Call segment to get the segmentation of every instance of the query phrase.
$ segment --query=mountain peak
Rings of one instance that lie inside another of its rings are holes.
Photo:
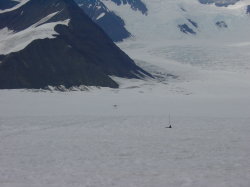
[[[63,85],[67,87],[80,85],[118,87],[118,84],[110,78],[111,75],[120,77],[133,78],[138,78],[149,74],[137,66],[125,53],[121,51],[103,31],[79,8],[73,0],[30,0],[17,9],[0,14],[0,20],[4,20],[0,22],[0,35],[5,36],[4,41],[1,36],[1,43],[6,42],[0,49],[0,82],[0,88],[42,88],[48,85],[56,86]],[[16,49],[14,43],[23,45],[20,48]],[[4,52],[5,47],[9,48],[8,52]]]

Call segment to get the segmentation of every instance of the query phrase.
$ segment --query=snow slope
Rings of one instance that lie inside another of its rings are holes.
[[[141,15],[139,12],[134,11],[127,5],[122,5],[118,6],[111,1],[102,0],[110,10],[115,12],[125,20],[126,27],[135,37],[135,38],[153,41],[166,40],[174,40],[178,39],[180,40],[187,39],[194,40],[207,39],[217,41],[242,41],[249,40],[250,24],[249,25],[250,19],[246,13],[246,9],[250,2],[249,0],[244,0],[227,7],[217,7],[214,5],[207,5],[199,3],[197,0],[181,0],[177,1],[173,0],[157,0],[153,1],[149,0],[143,0],[148,9],[148,16]],[[182,24],[186,24],[197,33],[195,36],[182,33],[177,26]],[[216,22],[223,21],[228,25],[228,29],[221,29],[216,26]],[[197,28],[188,21],[189,19],[198,24]]]

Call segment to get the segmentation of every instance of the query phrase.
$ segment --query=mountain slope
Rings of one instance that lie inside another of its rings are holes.
[[[100,0],[75,0],[75,1],[84,11],[88,16],[104,30],[113,41],[117,42],[127,38],[131,35],[127,30],[125,27],[125,22],[117,15],[113,12],[108,9]]]
[[[75,0],[75,1],[84,11],[89,17],[103,29],[114,42],[119,42],[131,36],[131,34],[127,28],[126,29],[126,24],[124,20],[120,17],[119,12],[115,11],[110,11],[108,7],[103,3],[108,3],[108,0],[103,1],[101,0]],[[138,12],[142,13],[141,14],[146,16],[148,14],[148,10],[145,4],[140,0],[112,0],[109,2],[113,2],[116,6],[127,6],[132,10]]]
[[[135,38],[145,41],[152,40],[152,41],[159,40],[161,41],[190,39],[192,40],[211,39],[216,41],[221,40],[225,41],[230,40],[243,41],[247,38],[249,38],[250,28],[249,20],[250,21],[249,15],[246,14],[248,5],[250,5],[250,0],[229,0],[231,1],[217,0],[160,0],[155,1],[147,0],[142,0],[148,10],[146,16],[139,14],[135,11],[131,10],[131,8],[125,4],[119,4],[112,2],[115,0],[102,0],[103,3],[112,11],[116,12],[126,23],[126,27]]]
[[[0,9],[7,9],[8,7],[8,9],[13,7],[18,4],[18,2],[9,0],[1,0],[0,3]]]
[[[118,87],[118,84],[109,77],[111,75],[129,78],[138,78],[147,74],[144,70],[135,65],[135,63],[111,41],[103,31],[91,21],[77,5],[71,0],[30,0],[22,6],[18,8],[14,7],[12,11],[5,10],[0,15],[0,31],[2,43],[9,44],[0,47],[0,88],[42,88],[48,85],[58,86],[59,85],[65,85],[66,87],[82,85],[106,86],[111,87]],[[16,48],[11,46],[13,41],[19,41],[23,44]]]

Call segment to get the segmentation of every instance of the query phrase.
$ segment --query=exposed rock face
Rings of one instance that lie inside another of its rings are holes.
[[[181,24],[183,25],[178,25],[178,27],[180,30],[182,32],[186,34],[191,34],[195,35],[197,33],[195,31],[186,24]]]
[[[10,0],[1,0],[0,3],[0,10],[7,9],[7,8],[11,8],[18,4],[18,2]]]
[[[228,28],[228,25],[223,21],[218,21],[215,23],[217,27],[222,28]]]
[[[113,12],[108,9],[100,0],[75,0],[77,3],[91,19],[101,27],[115,43],[123,40],[131,36],[129,32],[125,27],[125,23],[122,18],[117,15]]]
[[[129,4],[133,10],[138,10],[142,12],[143,14],[147,14],[148,10],[145,4],[140,0],[110,0],[112,1],[118,5],[125,4]]]
[[[250,5],[248,5],[247,8],[246,13],[249,14],[250,14]]]
[[[212,4],[213,3],[217,6],[225,6],[232,5],[241,0],[199,0],[201,3],[206,4]]]

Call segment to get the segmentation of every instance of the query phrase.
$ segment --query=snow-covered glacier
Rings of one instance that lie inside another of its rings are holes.
[[[133,36],[117,44],[142,67],[153,75],[155,79],[148,78],[144,80],[110,77],[120,85],[119,89],[88,87],[83,92],[75,88],[71,91],[61,92],[53,89],[47,90],[0,90],[0,186],[14,187],[19,186],[52,187],[56,186],[127,187],[194,187],[198,186],[211,187],[240,186],[250,187],[249,135],[250,131],[250,35],[250,18],[246,11],[250,1],[244,0],[225,6],[217,6],[213,4],[203,4],[196,0],[141,0],[147,8],[147,16],[131,6],[128,1],[102,0],[106,7],[124,20],[126,28]],[[181,28],[186,29],[185,23],[195,34],[181,32]],[[167,129],[170,114],[173,129]]]
[[[213,4],[203,4],[196,0],[181,0],[177,1],[173,0],[143,0],[148,10],[147,16],[140,14],[139,11],[135,11],[128,5],[118,5],[108,0],[102,0],[108,8],[116,13],[125,20],[126,27],[133,36],[137,38],[143,38],[149,40],[160,40],[169,39],[167,40],[177,39],[182,40],[188,38],[192,40],[196,38],[201,39],[208,39],[228,41],[236,40],[237,41],[241,40],[242,41],[249,39],[250,26],[249,23],[249,15],[247,15],[247,7],[250,3],[250,1],[246,0],[239,1],[232,5],[225,7],[218,7]],[[195,36],[181,32],[180,26],[185,25],[195,32]],[[217,25],[221,22],[225,22],[226,27],[220,27]]]

